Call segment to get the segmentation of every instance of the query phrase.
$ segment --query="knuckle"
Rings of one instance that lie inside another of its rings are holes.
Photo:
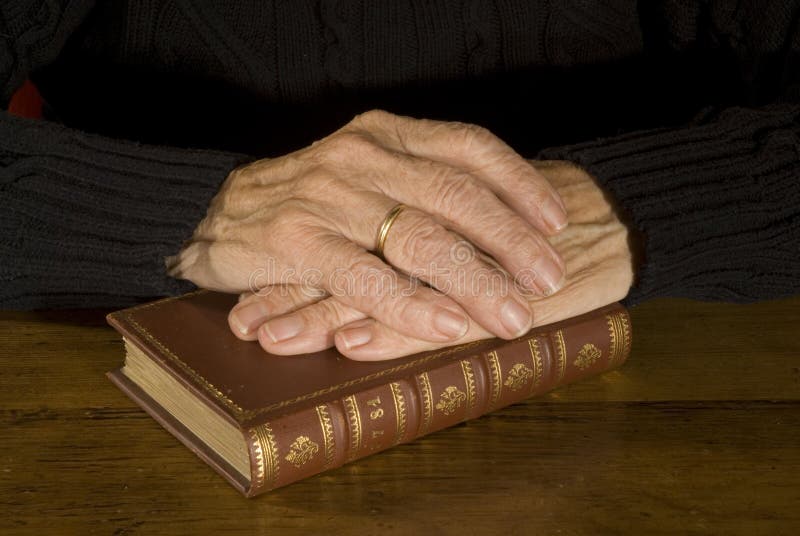
[[[230,216],[224,211],[218,211],[216,210],[208,215],[210,216],[202,220],[195,232],[195,236],[208,237],[212,237],[217,240],[228,240],[232,238],[236,235],[236,223],[237,219]]]
[[[355,153],[359,153],[364,150],[368,150],[373,144],[371,137],[361,132],[353,131],[345,131],[337,134],[332,137],[329,145],[333,152],[338,156],[347,156]]]
[[[350,123],[359,126],[366,126],[371,125],[377,122],[378,123],[384,122],[394,117],[394,115],[384,110],[378,109],[372,109],[355,116]]]
[[[498,243],[504,245],[506,250],[510,252],[514,252],[516,257],[520,259],[523,265],[530,266],[533,262],[541,257],[544,253],[542,247],[532,235],[532,231],[521,228],[515,225],[510,225],[502,230],[498,239]]]
[[[508,166],[508,172],[503,174],[508,178],[508,186],[512,188],[527,200],[535,206],[541,206],[547,199],[551,197],[551,189],[545,183],[546,179],[539,177],[537,173],[531,168],[521,164],[517,166]]]
[[[237,185],[250,182],[253,174],[251,165],[242,165],[233,169],[228,175],[226,182]]]
[[[314,149],[310,157],[311,162],[319,166],[327,166],[336,168],[350,166],[362,162],[369,162],[374,159],[382,157],[385,151],[370,134],[362,131],[347,130],[339,132],[320,142]]]
[[[436,182],[436,189],[433,197],[435,205],[443,217],[451,221],[455,219],[455,214],[467,206],[472,206],[476,203],[486,203],[489,192],[479,185],[471,175],[464,173],[453,172],[440,177]]]
[[[359,132],[348,130],[339,131],[313,144],[306,157],[307,160],[313,165],[337,164],[342,163],[352,156],[355,149],[361,144],[366,142],[366,137]]]
[[[460,201],[468,195],[472,189],[473,183],[470,177],[465,174],[441,174],[435,180],[436,188],[434,198],[436,206],[449,211]]]
[[[346,324],[350,321],[344,307],[334,299],[326,299],[319,303],[317,307],[314,307],[316,317],[312,319],[314,324],[334,329]]]
[[[479,125],[468,123],[456,122],[452,124],[452,130],[457,142],[467,147],[471,147],[475,145],[484,145],[496,143],[497,139],[489,130]]]
[[[393,305],[389,313],[392,319],[402,325],[406,323],[410,320],[414,322],[419,322],[423,325],[427,326],[432,324],[432,319],[428,318],[420,318],[427,312],[427,308],[422,304],[417,296],[409,296],[398,300]]]
[[[233,214],[238,212],[252,204],[252,201],[259,198],[260,185],[247,181],[243,181],[238,183],[227,183],[222,187],[213,200],[212,205],[217,209],[223,212]]]
[[[421,218],[409,226],[408,231],[404,234],[400,249],[401,255],[415,264],[441,259],[446,259],[449,249],[449,237],[447,232],[444,228],[432,221]]]
[[[391,296],[396,282],[392,276],[394,272],[382,268],[360,255],[348,264],[346,269],[348,274],[352,279],[354,298],[362,307],[370,311],[376,310],[387,297]]]
[[[531,202],[537,207],[542,207],[545,203],[551,196],[550,192],[545,188],[538,185],[531,187],[529,195]]]

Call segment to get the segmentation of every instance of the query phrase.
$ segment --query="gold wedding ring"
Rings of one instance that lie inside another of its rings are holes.
[[[399,203],[390,210],[384,219],[378,231],[375,254],[384,260],[384,247],[388,232],[398,216],[406,207],[403,203]]]

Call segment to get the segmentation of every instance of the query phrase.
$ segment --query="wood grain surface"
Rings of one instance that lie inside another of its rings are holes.
[[[396,534],[563,534],[689,534],[796,535],[800,528],[800,298],[753,305],[706,304],[679,300],[658,300],[633,309],[634,344],[630,360],[621,370],[500,411],[251,500],[244,499],[123,395],[103,375],[121,364],[124,352],[118,335],[104,323],[104,311],[21,313],[0,311],[0,534],[18,534]]]

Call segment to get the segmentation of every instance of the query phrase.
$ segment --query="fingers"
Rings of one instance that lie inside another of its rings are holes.
[[[330,297],[268,320],[254,332],[260,345],[268,352],[275,355],[294,355],[321,351],[335,345],[340,353],[351,359],[366,361],[379,361],[448,346],[454,343],[432,342],[405,335],[385,325],[342,303],[335,298]],[[468,332],[456,342],[460,344],[493,336],[476,323],[471,323]]]
[[[452,299],[399,274],[392,268],[376,257],[342,236],[331,234],[317,237],[298,272],[314,270],[322,274],[318,285],[342,303],[395,328],[400,332],[427,340],[441,342],[451,342],[460,338],[469,328],[469,320],[463,310]],[[291,329],[279,334],[274,333],[277,343],[283,338],[289,338]]]
[[[526,289],[542,296],[553,294],[564,284],[565,267],[559,255],[542,235],[472,175],[442,163],[397,153],[374,159],[375,172],[387,177],[381,184],[386,196],[429,213],[491,255]]]
[[[535,326],[552,323],[584,313],[624,298],[633,283],[634,273],[632,258],[628,240],[628,229],[617,219],[608,222],[604,216],[592,223],[571,225],[569,229],[555,239],[557,246],[564,254],[570,266],[570,274],[569,283],[558,294],[535,301],[536,314]],[[587,195],[586,199],[592,201],[592,197]]]
[[[395,266],[416,278],[421,279],[446,294],[461,305],[473,320],[499,337],[514,338],[527,332],[532,322],[532,314],[525,297],[520,293],[507,273],[490,264],[477,254],[475,248],[462,238],[439,224],[425,213],[408,207],[396,218],[384,245],[384,257]]]
[[[474,174],[442,162],[395,151],[382,145],[371,132],[349,130],[333,135],[305,150],[297,158],[306,161],[308,168],[292,181],[293,195],[303,199],[306,213],[311,207],[315,219],[323,221],[323,226],[333,223],[336,230],[366,249],[373,249],[377,230],[389,209],[398,202],[416,207],[430,214],[441,223],[459,233],[491,255],[529,291],[544,296],[552,294],[560,288],[564,275],[564,266],[559,256],[534,226],[498,197],[487,184]],[[525,187],[520,185],[520,191],[511,197],[515,199],[525,197]],[[534,169],[527,162],[512,154],[523,167]],[[289,159],[287,173],[297,160]],[[284,187],[278,183],[269,185],[272,189]],[[284,258],[294,258],[294,253],[290,252]]]
[[[293,355],[320,351],[332,347],[334,343],[334,334],[339,327],[365,318],[365,314],[333,298],[327,298],[284,315],[269,319],[254,333],[257,337],[260,345],[269,353],[277,355]]]
[[[384,256],[391,265],[415,278],[421,279],[448,296],[463,307],[470,317],[499,337],[514,338],[526,332],[531,327],[532,315],[526,299],[506,272],[486,262],[468,242],[439,223],[429,215],[410,206],[398,215],[388,233],[383,250]],[[563,276],[561,269],[539,252],[539,246],[530,247],[529,236],[520,236],[511,241],[517,254],[512,260],[507,254],[501,258],[520,275],[527,275],[528,289],[543,295],[550,294]],[[374,247],[376,230],[396,201],[373,193],[347,197],[345,203],[356,202],[340,211],[348,215],[359,214],[355,224],[340,226],[344,235],[365,248]],[[533,270],[547,267],[548,262],[554,266],[555,275],[543,276]],[[385,265],[380,268],[386,276],[395,277]],[[550,285],[541,285],[548,278],[559,278]],[[518,221],[530,233],[534,232],[524,221]],[[363,308],[351,303],[355,307],[364,312]],[[402,332],[394,323],[388,323]],[[491,234],[498,235],[496,230]]]
[[[354,121],[355,125],[365,128],[378,137],[383,143],[397,151],[404,152],[417,156],[446,163],[473,174],[488,185],[500,199],[539,230],[548,234],[557,233],[567,225],[567,215],[564,205],[555,189],[549,183],[543,175],[505,143],[486,129],[476,125],[462,123],[415,119],[376,110],[358,116]]]
[[[326,296],[317,292],[313,292],[301,285],[270,285],[254,293],[246,293],[241,295],[239,301],[231,310],[228,316],[229,325],[233,333],[240,339],[249,341],[258,339],[257,329],[270,318],[282,315],[307,306],[322,299]]]
[[[335,344],[338,351],[350,359],[366,361],[379,361],[449,346],[454,343],[431,342],[399,333],[390,327],[374,320],[332,298],[327,298],[280,317],[268,320],[266,328],[257,332],[259,343],[270,353],[284,355],[321,351]],[[571,228],[560,242],[568,257],[576,266],[568,285],[561,293],[536,301],[537,317],[534,327],[554,322],[589,311],[622,298],[633,280],[629,257],[612,253],[626,248],[626,235],[624,226],[605,225],[592,226],[579,233],[577,227]],[[491,333],[475,322],[471,322],[468,331],[454,344],[462,344],[475,340],[491,337]],[[271,334],[282,328],[279,323],[302,326],[298,335],[277,343]]]
[[[334,182],[323,172],[310,172],[302,187],[311,195],[319,196],[316,202],[326,206],[325,213],[330,220],[336,222],[336,230],[366,249],[374,248],[377,231],[389,210],[398,202],[421,209],[449,228],[459,233],[488,253],[528,291],[544,296],[555,293],[563,283],[564,265],[557,253],[537,231],[473,176],[446,164],[378,148],[367,149],[362,147],[359,154],[368,154],[370,158],[362,157],[361,178],[355,184]],[[366,143],[363,137],[350,136],[349,143]]]
[[[387,326],[373,319],[367,318],[344,326],[335,333],[334,338],[337,350],[350,359],[361,361],[380,361],[426,351],[433,350],[447,346],[446,344],[424,341],[401,334]],[[457,343],[462,344],[476,340],[493,337],[490,333],[473,322],[467,333]]]

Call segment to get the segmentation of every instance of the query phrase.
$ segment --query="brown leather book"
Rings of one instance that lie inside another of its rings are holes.
[[[127,353],[123,368],[109,373],[109,378],[162,425],[243,493],[249,497],[296,481],[539,394],[621,365],[630,353],[631,331],[628,313],[619,303],[561,322],[536,329],[513,341],[489,339],[383,362],[356,362],[343,357],[335,349],[300,356],[284,357],[266,354],[257,343],[240,341],[229,330],[226,318],[236,296],[203,291],[159,301],[109,314],[108,322],[123,334]]]

